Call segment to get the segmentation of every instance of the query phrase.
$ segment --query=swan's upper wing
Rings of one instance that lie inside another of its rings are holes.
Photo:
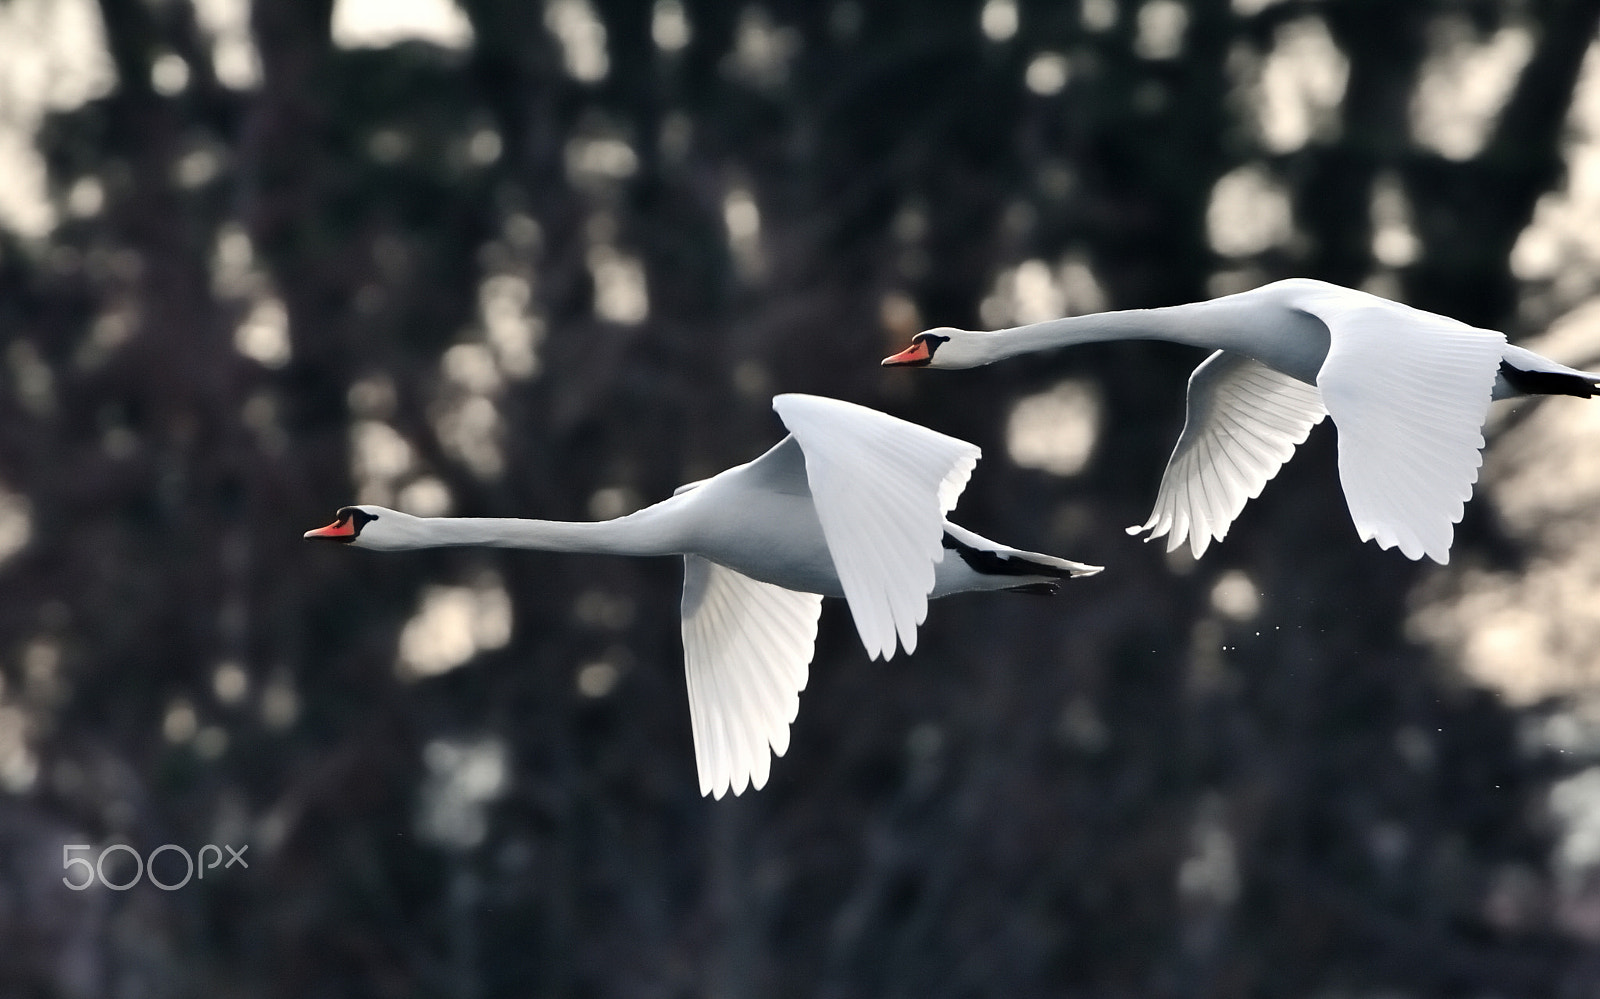
[[[1444,565],[1448,560],[1454,524],[1460,520],[1481,466],[1482,432],[1506,340],[1501,333],[1473,328],[1444,317],[1381,300],[1351,304],[1329,297],[1302,306],[1323,320],[1330,330],[1330,351],[1317,377],[1323,400],[1337,428],[1340,478],[1354,523],[1363,540],[1375,539],[1382,548],[1398,547],[1411,560],[1425,555]]]
[[[1201,557],[1213,539],[1221,541],[1249,498],[1255,498],[1326,414],[1318,390],[1243,355],[1219,350],[1199,365],[1189,379],[1186,422],[1163,477],[1152,514],[1145,524],[1127,529],[1130,534],[1149,531],[1148,540],[1168,534],[1167,551],[1176,550],[1188,536],[1194,556]]]
[[[730,789],[737,796],[747,785],[760,790],[769,776],[771,754],[783,755],[789,746],[789,728],[798,711],[798,693],[806,686],[822,597],[760,582],[698,556],[685,556],[682,632],[690,713],[701,793],[719,798]]]
[[[898,640],[908,653],[915,650],[917,628],[925,618],[928,596],[935,583],[935,566],[943,557],[943,515],[954,506],[981,453],[976,446],[851,403],[790,393],[774,398],[773,406],[803,450],[810,489],[827,545],[862,641],[870,657],[892,658]]]

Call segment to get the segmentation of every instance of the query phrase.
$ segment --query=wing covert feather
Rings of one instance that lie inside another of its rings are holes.
[[[838,400],[789,393],[775,397],[772,405],[804,452],[808,482],[827,545],[861,639],[870,657],[892,658],[898,644],[908,653],[915,651],[917,629],[926,617],[927,599],[935,583],[935,565],[943,559],[943,515],[954,506],[982,451],[976,446],[878,412]]]
[[[1343,307],[1331,299],[1306,304],[1330,329],[1330,351],[1318,375],[1318,385],[1338,431],[1339,472],[1349,509],[1361,540],[1376,540],[1382,549],[1396,547],[1411,560],[1426,556],[1441,564],[1448,563],[1454,524],[1460,521],[1482,464],[1483,429],[1505,345],[1505,336],[1392,302]]]

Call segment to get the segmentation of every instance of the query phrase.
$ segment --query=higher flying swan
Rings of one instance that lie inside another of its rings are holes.
[[[1196,558],[1224,535],[1248,499],[1256,497],[1317,423],[1330,414],[1337,429],[1340,481],[1359,536],[1412,558],[1447,563],[1454,533],[1481,467],[1482,430],[1491,400],[1533,394],[1595,395],[1600,374],[1574,369],[1507,342],[1506,336],[1356,290],[1309,279],[1289,279],[1212,300],[1163,308],[1116,311],[1051,320],[988,333],[940,327],[917,334],[907,349],[881,362],[887,366],[971,368],[1019,354],[1078,344],[1124,339],[1157,339],[1214,349],[1189,378],[1186,423],[1167,465],[1150,518],[1127,531],[1168,538],[1169,552],[1188,538]]]

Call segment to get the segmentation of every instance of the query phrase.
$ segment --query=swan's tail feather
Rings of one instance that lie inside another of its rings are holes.
[[[1029,581],[1007,589],[1023,592],[1045,592],[1041,587],[1053,590],[1055,583],[1048,581],[1091,575],[1104,571],[1103,567],[1086,564],[1042,554],[999,546],[987,547],[975,543],[984,540],[977,536],[959,537],[953,532],[954,525],[948,525],[942,541],[945,550],[955,552],[973,571],[988,576],[1029,577]],[[1037,577],[1046,577],[1046,581],[1040,582]]]
[[[1506,394],[1503,388],[1510,388],[1513,393],[1537,395],[1568,395],[1584,398],[1592,398],[1600,394],[1600,373],[1573,368],[1515,344],[1506,344],[1502,352],[1496,398],[1503,398]]]
[[[1500,374],[1509,385],[1519,392],[1532,395],[1568,395],[1583,398],[1591,398],[1600,392],[1600,373],[1586,372],[1569,369],[1561,371],[1531,370],[1516,367],[1503,360],[1500,365]]]

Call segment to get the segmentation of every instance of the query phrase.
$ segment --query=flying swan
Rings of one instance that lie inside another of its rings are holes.
[[[1288,279],[1217,299],[1165,308],[1117,311],[1051,320],[991,333],[942,327],[916,334],[909,348],[881,362],[886,366],[975,367],[1018,354],[1077,344],[1123,339],[1159,339],[1215,350],[1189,378],[1186,422],[1164,474],[1151,517],[1127,533],[1169,537],[1169,552],[1188,538],[1196,558],[1224,535],[1249,498],[1255,498],[1316,424],[1330,414],[1338,431],[1338,472],[1358,535],[1412,558],[1447,563],[1454,533],[1481,466],[1482,430],[1491,400],[1534,394],[1595,395],[1600,374],[1572,369],[1508,342],[1504,335],[1358,291],[1310,279]]]
[[[372,505],[344,507],[334,523],[304,535],[386,552],[446,546],[482,546],[645,556],[683,555],[684,577],[681,623],[690,713],[701,794],[716,796],[765,786],[773,754],[783,756],[811,661],[822,596],[845,597],[869,657],[892,658],[898,646],[911,654],[930,599],[979,589],[1051,592],[1062,578],[1098,573],[1101,568],[1002,546],[946,520],[981,454],[974,445],[851,403],[789,393],[772,401],[790,435],[755,460],[678,489],[671,498],[624,517],[591,523],[514,519],[420,518]]]

